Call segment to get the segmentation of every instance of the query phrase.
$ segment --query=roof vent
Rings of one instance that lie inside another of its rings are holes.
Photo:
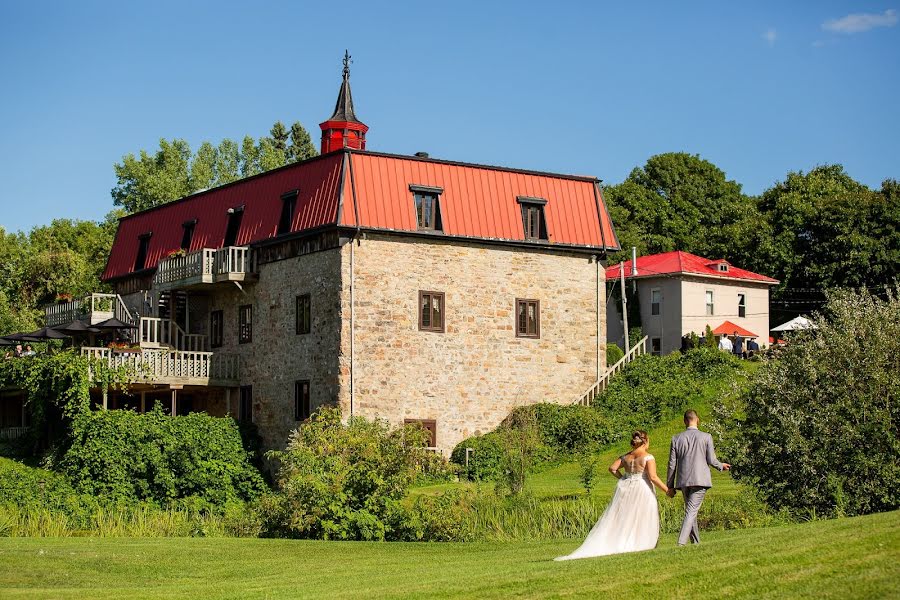
[[[429,154],[428,153],[423,151],[420,151],[415,153],[415,156],[421,158],[429,158]]]

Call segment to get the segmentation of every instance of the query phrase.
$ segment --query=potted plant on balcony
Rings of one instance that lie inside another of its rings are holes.
[[[56,294],[55,302],[58,304],[63,304],[69,302],[73,300],[73,294],[66,292],[60,292]]]
[[[141,353],[142,350],[138,344],[122,341],[114,341],[109,343],[107,347],[114,352],[123,354],[132,353]]]
[[[183,257],[186,256],[186,251],[182,248],[178,248],[180,249],[170,252],[167,256],[167,258]]]

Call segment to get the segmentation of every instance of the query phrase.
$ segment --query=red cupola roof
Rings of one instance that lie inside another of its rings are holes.
[[[319,125],[322,131],[321,146],[321,153],[326,154],[333,151],[348,148],[360,150],[365,150],[366,146],[365,134],[368,130],[368,126],[358,120],[355,114],[349,80],[349,72],[350,56],[345,50],[345,56],[343,60],[343,79],[334,111],[331,117]]]

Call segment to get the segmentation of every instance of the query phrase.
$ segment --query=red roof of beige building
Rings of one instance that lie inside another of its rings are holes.
[[[774,284],[780,283],[776,279],[733,266],[727,261],[723,259],[713,260],[682,251],[669,252],[638,257],[637,262],[637,276],[631,275],[632,267],[632,260],[624,261],[625,279],[657,277],[663,275],[686,274],[718,278]],[[620,277],[620,267],[618,263],[607,268],[606,274],[608,279]]]
[[[243,208],[243,215],[234,245],[248,245],[275,238],[284,194],[297,191],[297,199],[289,233],[299,234],[329,226],[400,232],[417,232],[416,213],[410,185],[439,189],[442,231],[430,234],[443,237],[516,242],[556,247],[564,246],[602,251],[620,249],[597,179],[354,150],[347,148],[216,188],[122,218],[103,277],[107,281],[132,274],[141,236],[150,235],[144,269],[153,269],[161,259],[180,248],[184,223],[196,220],[190,250],[223,247],[229,209]],[[548,240],[525,240],[520,198],[543,200]]]

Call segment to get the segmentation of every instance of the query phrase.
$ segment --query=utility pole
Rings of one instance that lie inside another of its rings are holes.
[[[630,349],[630,344],[628,326],[626,291],[625,284],[624,261],[620,263],[621,296],[623,320],[625,350],[626,356]]]

